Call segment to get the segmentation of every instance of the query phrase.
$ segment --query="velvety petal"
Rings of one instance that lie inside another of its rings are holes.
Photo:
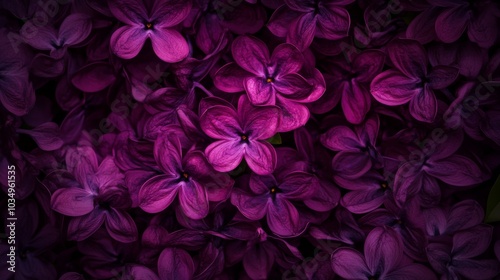
[[[110,45],[112,50],[114,54],[121,58],[128,59],[135,58],[142,48],[145,42],[147,37],[147,33],[140,27],[135,27],[123,26],[116,30],[111,37],[110,41]]]
[[[306,13],[314,11],[313,7],[311,7],[311,3],[310,1],[290,0],[284,0],[283,2],[291,9],[297,11],[303,12]]]
[[[107,230],[111,237],[120,242],[129,243],[137,240],[138,236],[137,228],[135,223],[131,216],[126,212],[117,210],[112,208],[106,212],[106,218],[105,222]]]
[[[195,266],[193,260],[187,251],[177,248],[165,248],[161,253],[158,259],[158,273],[161,280],[180,279],[192,279],[195,271]]]
[[[279,75],[284,75],[292,73],[297,73],[302,67],[304,58],[301,52],[293,45],[284,43],[286,44],[281,44],[276,47],[273,52],[270,60],[271,64],[275,66],[275,73],[279,73]]]
[[[294,45],[300,50],[302,51],[309,47],[313,40],[316,32],[316,17],[311,13],[300,14],[300,16],[292,22],[289,31],[287,35],[287,43],[290,43]]]
[[[416,40],[422,44],[428,43],[435,39],[436,35],[435,28],[435,22],[441,10],[436,8],[428,8],[416,16],[410,23],[406,31],[406,37],[410,39]]]
[[[438,104],[434,92],[428,87],[430,86],[425,86],[424,90],[417,94],[410,100],[409,109],[410,113],[415,119],[423,122],[432,123],[436,117],[438,108],[437,109]]]
[[[364,248],[366,263],[368,267],[373,273],[378,272],[387,272],[392,270],[398,266],[402,259],[403,255],[403,243],[398,233],[394,229],[385,227],[383,228],[379,227],[372,230],[368,235],[364,245]]]
[[[331,210],[338,205],[341,195],[340,191],[334,184],[327,180],[320,180],[320,186],[316,193],[311,198],[304,201],[304,204],[311,209],[320,212],[330,211]]]
[[[322,38],[333,40],[340,39],[347,36],[349,31],[350,23],[350,17],[348,12],[346,9],[336,6],[328,6],[320,6],[319,11],[317,17],[317,26],[316,33],[317,37]]]
[[[425,169],[428,174],[437,178],[448,184],[455,186],[467,186],[480,183],[486,179],[483,173],[476,163],[469,158],[459,155],[453,155],[445,159],[429,162],[430,166]]]
[[[73,13],[64,19],[64,20],[61,24],[59,31],[59,39],[66,45],[72,46],[80,43],[88,37],[92,29],[92,19],[87,15],[83,13]]]
[[[424,49],[421,44],[416,41],[407,39],[401,39],[393,41],[391,44],[389,44],[387,52],[391,60],[397,68],[409,78],[421,78],[426,76],[427,72],[427,58],[426,53]]]
[[[455,259],[466,259],[475,257],[483,253],[489,246],[492,238],[493,228],[488,225],[479,225],[475,227],[464,231],[457,232],[453,236],[453,244],[452,253]]]
[[[350,123],[357,124],[361,123],[364,119],[370,108],[371,102],[369,91],[364,85],[361,85],[354,81],[350,83],[346,82],[341,83],[340,85],[343,90],[343,93],[341,101],[342,108],[344,112],[345,117]]]
[[[177,195],[178,190],[180,186],[178,183],[178,177],[173,175],[158,175],[146,181],[142,186],[139,192],[139,204],[140,208],[149,213],[157,213],[167,208],[173,201]]]
[[[301,225],[299,222],[299,213],[295,207],[292,203],[285,199],[280,199],[276,198],[273,202],[269,204],[267,214],[267,220],[269,227],[271,231],[279,236],[295,236],[299,235],[302,231]]]
[[[214,85],[219,89],[225,92],[232,93],[243,91],[245,90],[244,81],[252,75],[233,62],[232,62],[225,65],[218,70],[215,75],[214,80]]]
[[[357,151],[362,147],[360,141],[358,137],[349,127],[345,126],[335,126],[327,131],[326,133],[322,135],[320,139],[322,144],[326,147],[334,151]]]
[[[147,19],[147,11],[142,1],[132,0],[114,0],[108,2],[109,8],[110,10],[117,19],[127,24],[132,25],[137,25],[142,24],[143,20]]]
[[[168,63],[174,63],[179,62],[186,58],[189,54],[189,47],[185,39],[178,31],[170,29],[161,29],[153,31],[151,35],[151,41],[154,51],[159,58]]]
[[[305,172],[297,171],[289,174],[285,177],[279,187],[283,192],[281,195],[289,200],[303,200],[312,197],[317,191],[320,187],[319,183],[319,179],[315,176]]]
[[[436,66],[430,72],[428,77],[429,81],[428,85],[433,89],[442,89],[447,87],[453,83],[457,78],[459,74],[459,73],[458,69],[454,67],[444,66]]]
[[[183,210],[184,214],[190,218],[195,219],[199,219],[203,218],[207,215],[209,210],[208,199],[207,194],[203,186],[199,183],[193,180],[189,181],[191,182],[182,185],[179,190],[179,194],[178,194],[180,206]]]
[[[270,56],[269,51],[265,43],[259,39],[254,37],[244,36],[240,36],[233,41],[232,48],[232,53],[236,63],[241,67],[247,71],[256,75],[261,76],[265,74],[265,70],[267,65],[270,61]]]
[[[307,99],[314,85],[312,84],[302,76],[298,74],[288,74],[276,79],[273,83],[274,88],[282,95],[286,98],[300,102]]]
[[[484,8],[483,12],[474,18],[469,25],[468,30],[468,36],[472,42],[476,42],[480,47],[484,48],[488,48],[492,46],[495,42],[498,37],[498,15],[494,15],[494,13],[489,8]],[[496,7],[491,9],[497,9]]]
[[[369,212],[381,206],[385,199],[385,191],[381,189],[377,190],[352,191],[343,196],[341,202],[343,206],[351,212],[357,214],[361,214]]]
[[[155,26],[161,28],[171,27],[176,25],[182,22],[189,14],[191,10],[192,3],[191,1],[175,0],[162,0],[158,1],[155,1],[151,10],[152,13],[150,18],[155,22]]]
[[[75,73],[71,80],[72,84],[77,88],[85,92],[97,92],[102,90],[109,86],[116,80],[115,73],[114,69],[111,64],[103,62],[94,62],[83,67]]]
[[[363,255],[357,251],[353,249],[349,248],[340,248],[332,253],[331,260],[333,271],[340,276],[346,279],[364,279],[370,276],[370,272],[365,262]]]
[[[406,162],[399,168],[396,174],[394,184],[394,195],[397,202],[403,203],[408,198],[418,193],[421,189],[425,174],[423,174],[418,166],[415,166],[413,162]]]
[[[376,50],[367,50],[355,57],[353,62],[352,69],[358,73],[356,80],[363,83],[367,82],[371,82],[376,75],[380,73],[384,66],[385,55],[382,51]]]
[[[72,218],[68,226],[68,234],[67,236],[68,240],[82,241],[89,237],[99,229],[105,220],[105,216],[104,212],[100,211],[93,211],[83,216],[77,217]]]
[[[276,152],[274,148],[271,144],[267,142],[262,142],[254,141],[244,146],[245,152],[244,157],[248,165],[252,171],[260,175],[264,175],[272,173],[276,167],[277,161],[277,156]]]
[[[228,172],[234,170],[241,162],[245,153],[243,145],[241,144],[239,140],[231,141],[221,140],[213,143],[208,146],[205,151],[208,160],[215,170],[222,172]]]
[[[245,91],[247,92],[249,100],[256,105],[274,105],[275,101],[276,90],[274,88],[272,84],[266,82],[266,78],[256,77],[248,77],[243,81]]]
[[[456,231],[465,229],[470,228],[479,224],[483,221],[484,217],[484,211],[480,204],[474,200],[466,200],[459,202],[453,206],[447,219],[447,233],[453,233]]]
[[[268,22],[267,26],[270,31],[275,35],[279,37],[283,38],[287,36],[290,24],[294,19],[298,18],[302,13],[292,10],[283,4],[275,10]]]
[[[181,145],[180,140],[175,134],[166,134],[156,140],[154,146],[154,156],[156,161],[160,167],[166,174],[174,176],[177,175],[182,167],[182,149]]]
[[[39,148],[45,151],[53,151],[61,148],[64,143],[63,139],[59,135],[59,126],[55,123],[51,122],[47,122],[42,124],[31,130],[18,129],[18,132],[23,133],[30,135],[37,144]]]
[[[280,123],[280,116],[281,110],[275,106],[266,106],[258,107],[251,105],[247,98],[243,96],[239,99],[238,106],[238,112],[243,124],[243,129],[245,133],[247,133],[250,140],[262,140],[267,139],[275,135]]]
[[[41,50],[53,50],[54,48],[53,44],[56,44],[58,41],[57,35],[57,31],[53,28],[49,26],[42,26],[37,29],[35,33],[24,36],[24,41],[31,46],[36,49]]]
[[[429,262],[432,267],[437,273],[444,274],[448,273],[448,265],[451,261],[451,257],[450,257],[448,249],[445,245],[438,243],[431,243],[426,247],[426,251]]]
[[[440,40],[446,43],[451,43],[457,41],[464,32],[468,25],[470,20],[471,13],[469,9],[466,5],[462,5],[443,11],[438,17],[436,21],[435,28],[437,36]]]
[[[224,106],[217,105],[208,109],[204,112],[200,118],[200,125],[204,132],[209,136],[216,139],[234,139],[239,138],[239,134],[242,130],[238,121],[238,117],[236,112],[231,108]]]
[[[36,96],[32,86],[28,81],[28,74],[26,69],[20,69],[17,71],[11,71],[12,76],[4,74],[3,79],[0,80],[0,101],[5,108],[10,112],[18,116],[22,116],[27,114],[31,110],[35,104],[35,100]]]
[[[341,173],[343,177],[350,178],[357,178],[361,176],[370,170],[372,166],[371,158],[367,155],[361,152],[342,151],[335,155],[332,161],[332,168],[336,171]]]
[[[126,265],[126,272],[124,273],[124,277],[132,277],[132,279],[137,280],[159,280],[158,276],[151,270],[148,268],[144,266],[138,265],[132,265],[128,264],[130,265]]]
[[[56,190],[52,195],[51,200],[51,207],[56,211],[64,215],[69,216],[82,216],[91,212],[94,208],[94,198],[92,194],[85,190],[78,188],[70,187]]]
[[[93,149],[87,146],[83,146],[73,149],[66,152],[66,163],[68,170],[75,176],[76,180],[82,184],[86,190],[88,190],[91,192],[97,192],[98,186],[94,184],[93,176],[98,168],[98,162],[97,157]]]
[[[256,195],[252,195],[245,193],[239,189],[235,189],[231,196],[231,203],[236,206],[243,215],[249,219],[254,220],[258,220],[262,219],[265,215],[267,211],[267,206],[269,199],[269,194]]]
[[[269,193],[270,188],[274,186],[278,186],[278,183],[273,175],[258,175],[254,173],[252,173],[249,180],[248,184],[251,191],[255,194],[260,195]]]
[[[393,106],[405,104],[411,100],[413,96],[420,93],[422,89],[417,87],[419,80],[411,78],[409,78],[398,71],[392,70],[387,70],[376,76],[370,86],[373,97],[379,102],[386,105]]]
[[[277,95],[277,100],[276,105],[281,108],[282,112],[281,118],[280,125],[277,132],[286,132],[291,131],[297,128],[306,124],[309,119],[310,115],[308,108],[304,105]]]
[[[271,250],[268,250],[267,246],[256,246],[246,253],[243,257],[243,266],[247,274],[253,279],[267,279],[269,273],[274,263],[275,256]]]

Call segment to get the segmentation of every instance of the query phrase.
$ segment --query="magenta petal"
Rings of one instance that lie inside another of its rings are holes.
[[[147,13],[146,7],[142,1],[134,0],[113,0],[108,2],[109,8],[113,15],[119,20],[127,24],[140,26],[144,20],[148,18]]]
[[[369,91],[364,85],[361,85],[354,81],[350,83],[346,82],[341,83],[340,85],[343,90],[343,93],[341,101],[342,108],[347,120],[351,123],[356,124],[360,124],[364,119],[369,110],[370,110],[371,102]]]
[[[398,71],[392,70],[387,70],[376,76],[370,86],[373,97],[379,102],[386,105],[393,106],[405,104],[411,100],[413,96],[421,92],[423,90],[417,87],[419,80],[417,79],[409,78]]]
[[[161,253],[158,259],[158,273],[161,280],[180,279],[192,279],[193,275],[195,271],[195,266],[193,261],[190,255],[185,251],[181,249],[175,248],[165,248]]]
[[[410,23],[406,31],[406,37],[410,39],[416,40],[422,44],[426,44],[430,42],[435,39],[436,35],[435,28],[435,22],[441,10],[437,8],[428,8],[416,16]]]
[[[287,35],[287,43],[290,43],[294,45],[300,50],[304,50],[309,47],[313,40],[316,30],[316,19],[312,13],[307,13],[300,15],[300,17],[294,20],[291,25],[289,31]]]
[[[156,140],[154,146],[154,156],[156,161],[160,166],[161,169],[166,173],[173,176],[178,175],[179,170],[182,164],[182,147],[179,139],[176,135],[172,134],[166,134]]]
[[[18,116],[22,116],[28,114],[35,104],[35,100],[36,98],[35,93],[31,84],[28,80],[28,74],[25,68],[11,71],[12,76],[5,75],[3,79],[0,79],[0,102],[8,111]]]
[[[403,256],[403,244],[400,236],[393,228],[379,228],[374,229],[369,233],[365,242],[364,248],[366,263],[372,272],[378,271],[381,269],[384,271],[390,271],[399,266]]]
[[[363,279],[371,274],[365,262],[363,255],[357,251],[353,249],[349,248],[340,248],[333,252],[331,259],[332,267],[336,274],[344,278],[349,279]]]
[[[410,264],[405,266],[404,266],[392,271],[385,276],[384,279],[391,280],[405,279],[410,280],[422,280],[420,279],[438,280],[435,274],[432,270],[425,266],[420,264]]]
[[[233,109],[226,106],[217,105],[208,109],[204,112],[200,118],[200,125],[204,132],[210,137],[217,139],[235,139],[239,138],[238,132],[240,134],[241,129],[236,112]]]
[[[348,11],[343,8],[339,7],[333,6],[327,7],[323,7],[319,8],[319,12],[317,16],[317,26],[316,33],[317,37],[327,39],[333,40],[337,40],[347,36],[349,31],[350,23],[350,17]]]
[[[87,65],[78,70],[71,79],[72,84],[77,88],[85,92],[97,92],[102,90],[109,86],[116,80],[115,73],[114,69],[111,64],[103,62],[96,62]]]
[[[419,78],[424,77],[427,73],[427,58],[425,50],[420,43],[417,42],[417,41],[405,39],[407,40],[397,40],[391,43],[388,47],[388,54],[391,60],[398,69],[408,77],[413,78]]]
[[[252,195],[245,193],[239,189],[235,189],[231,196],[231,203],[236,206],[243,215],[249,219],[253,220],[257,220],[261,219],[266,215],[269,198],[268,194]]]
[[[448,184],[455,186],[467,186],[479,183],[485,180],[484,174],[475,162],[468,158],[460,155],[453,155],[445,159],[429,162],[430,167],[426,169],[427,173],[439,179]]]
[[[142,48],[147,38],[147,34],[142,27],[134,27],[124,26],[116,30],[111,37],[110,41],[110,45],[113,51],[118,57],[126,59],[130,59],[136,57]]]
[[[436,33],[439,39],[446,43],[450,43],[454,42],[459,39],[464,32],[468,25],[470,21],[471,13],[468,6],[462,5],[449,9],[448,9],[441,13],[437,19],[435,25]]]
[[[330,129],[324,134],[320,138],[322,144],[326,147],[334,151],[358,151],[362,144],[360,140],[356,134],[349,127],[345,126],[337,126]]]
[[[271,250],[269,250],[269,246],[265,246],[263,243],[263,246],[259,246],[255,247],[250,251],[246,253],[243,257],[243,266],[248,275],[253,279],[267,279],[269,271],[271,270],[275,260],[275,256]]]
[[[290,10],[286,5],[282,5],[276,9],[272,15],[267,25],[268,29],[275,35],[283,38],[287,36],[289,30],[289,26],[292,21],[302,14],[296,11]]]
[[[70,187],[56,190],[52,195],[51,200],[51,207],[56,211],[64,215],[71,216],[82,216],[91,212],[94,208],[94,200],[92,194],[85,190],[78,188]]]
[[[302,67],[304,58],[302,54],[294,45],[288,44],[279,44],[274,50],[271,57],[271,64],[276,66],[275,72],[281,73],[279,75],[284,75],[292,73],[297,73]]]
[[[244,149],[238,139],[233,141],[223,140],[217,141],[211,144],[206,148],[205,153],[209,162],[214,168],[216,170],[220,172],[228,172],[234,170],[241,162],[243,158],[244,154]]]
[[[214,80],[214,85],[219,89],[225,92],[232,93],[243,91],[245,90],[244,83],[247,78],[251,77],[250,73],[244,70],[234,62],[232,62],[225,65],[218,70],[215,75]]]
[[[342,151],[335,155],[332,161],[332,168],[336,171],[340,172],[343,177],[350,178],[357,178],[361,176],[370,170],[372,166],[371,158],[367,155],[361,152]]]
[[[259,39],[254,37],[244,36],[240,36],[233,41],[232,48],[232,53],[236,63],[244,69],[249,72],[259,76],[264,75],[267,64],[270,62],[270,55],[267,47],[265,43]]]
[[[30,135],[40,148],[45,151],[52,151],[56,150],[60,148],[64,145],[64,141],[60,137],[59,128],[57,124],[52,122],[48,122],[42,124],[31,130],[25,130],[21,129],[17,132],[24,133]]]
[[[356,78],[356,80],[364,83],[369,82],[384,68],[385,55],[382,51],[376,50],[367,50],[356,56],[353,62],[353,69],[361,73]]]
[[[81,13],[74,13],[65,18],[61,25],[59,32],[59,38],[66,45],[72,46],[80,43],[88,37],[92,29],[92,19],[88,15]]]
[[[208,213],[209,209],[207,193],[202,185],[192,179],[191,182],[182,185],[179,189],[179,194],[178,194],[180,206],[187,217],[194,219],[200,219],[205,217]]]
[[[490,244],[492,238],[493,228],[488,225],[479,225],[475,227],[465,231],[456,232],[453,236],[453,244],[452,253],[455,259],[466,259],[475,257],[481,254],[486,251]]]
[[[277,78],[273,84],[276,90],[286,98],[300,102],[307,99],[309,96],[309,94],[313,88],[313,84],[312,84],[302,76],[293,72],[292,74],[288,74]]]
[[[254,141],[245,147],[245,159],[247,163],[251,170],[260,175],[264,175],[272,173],[276,167],[277,161],[277,156],[276,152],[274,148],[270,143],[266,142],[262,142]]]
[[[157,213],[167,208],[173,201],[177,195],[178,190],[180,186],[178,183],[178,179],[177,176],[167,175],[158,175],[146,181],[142,186],[139,192],[139,204],[140,208],[149,213]]]
[[[68,226],[68,239],[70,240],[81,241],[89,237],[99,229],[104,222],[105,218],[105,215],[103,211],[95,210],[83,216],[77,217],[72,218]]]
[[[304,105],[291,100],[289,100],[280,96],[277,96],[277,101],[276,105],[281,108],[282,112],[280,125],[278,129],[279,132],[286,132],[291,131],[297,128],[306,124],[309,119],[310,115],[308,108]]]
[[[189,54],[189,47],[187,43],[185,38],[177,31],[172,29],[166,29],[162,29],[154,30],[151,36],[151,41],[153,49],[157,56],[164,61],[170,63],[174,63],[179,62],[186,58]]]
[[[360,214],[369,212],[376,209],[381,206],[385,199],[385,191],[381,189],[377,190],[372,190],[352,191],[346,194],[342,198],[342,205],[351,212],[356,214]]]
[[[424,89],[419,93],[414,96],[411,100],[409,106],[410,114],[416,119],[420,121],[429,123],[433,122],[436,117],[438,108],[436,107],[438,106],[436,98],[433,91],[432,91],[427,84]]]
[[[155,1],[151,10],[152,13],[150,17],[152,19],[156,22],[155,26],[161,28],[171,27],[176,25],[182,22],[189,14],[191,10],[192,3],[191,1],[173,0],[161,0],[159,1]]]
[[[265,78],[257,77],[249,77],[244,80],[244,87],[248,95],[249,100],[256,105],[274,105],[275,101],[275,95],[276,95],[274,87],[269,83],[267,83]]]
[[[292,203],[285,199],[281,199],[277,198],[271,203],[269,205],[267,213],[267,219],[269,227],[274,233],[280,236],[296,236],[300,234],[302,230],[301,225],[299,221],[299,213],[295,207]]]
[[[106,218],[105,222],[107,230],[111,237],[120,242],[127,243],[133,242],[138,239],[138,234],[135,222],[129,214],[125,212],[114,209],[111,209],[106,212]]]
[[[274,106],[267,106],[257,107],[253,106],[249,103],[245,97],[241,97],[239,101],[239,111],[240,117],[244,122],[243,126],[243,130],[247,133],[250,140],[264,140],[269,138],[276,134],[280,121],[280,115],[281,111],[278,107]]]
[[[447,87],[453,83],[457,78],[459,74],[459,73],[458,69],[454,67],[444,66],[438,66],[433,68],[428,77],[429,81],[428,85],[433,89],[442,89]]]

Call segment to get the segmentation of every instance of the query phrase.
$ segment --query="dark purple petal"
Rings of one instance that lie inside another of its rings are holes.
[[[116,30],[111,37],[110,45],[114,54],[120,57],[120,58],[129,59],[136,57],[142,48],[145,42],[147,37],[147,33],[140,27],[134,27],[124,26]]]
[[[324,6],[319,8],[319,12],[317,16],[317,23],[316,36],[320,38],[328,39],[333,40],[337,40],[347,36],[348,34],[350,23],[350,17],[348,11],[343,8],[339,7],[333,6]]]
[[[94,208],[94,198],[92,194],[85,190],[78,188],[71,187],[59,189],[52,194],[51,201],[51,207],[56,211],[64,215],[71,216],[82,216],[87,214],[91,212]]]
[[[83,216],[77,217],[72,218],[68,226],[68,239],[70,240],[81,241],[86,239],[96,232],[101,226],[104,222],[105,218],[104,212],[97,210],[95,210]]]
[[[394,64],[396,68],[410,78],[418,78],[425,77],[427,73],[427,58],[426,53],[423,47],[417,41],[411,40],[397,40],[388,45],[388,54],[391,60]]]
[[[299,50],[303,50],[310,46],[314,38],[316,31],[316,17],[311,13],[306,13],[299,16],[299,18],[295,19],[291,24],[289,31],[287,35],[287,43],[290,43],[296,46]]]
[[[110,210],[106,212],[106,218],[105,223],[107,230],[111,237],[118,241],[125,243],[129,243],[134,241],[138,239],[138,234],[135,222],[129,214],[123,211],[118,210],[114,209],[110,209]]]
[[[302,231],[301,225],[299,221],[299,213],[295,207],[292,203],[284,199],[276,199],[268,205],[267,218],[268,224],[270,228],[273,232],[279,236],[295,236],[299,235]]]
[[[393,70],[389,70],[383,72],[375,77],[370,86],[373,97],[380,103],[391,106],[400,105],[407,103],[416,95],[420,93],[422,89],[417,87],[419,80],[407,77],[398,71]]]
[[[420,121],[429,123],[433,122],[436,117],[438,108],[437,100],[433,91],[429,86],[425,86],[425,88],[417,94],[410,100],[409,109],[412,116],[416,119]]]
[[[284,75],[292,73],[297,73],[302,67],[304,58],[302,54],[294,45],[288,44],[279,44],[274,50],[270,59],[271,64],[276,66],[276,72],[280,73],[280,75]]]
[[[74,13],[65,18],[65,20],[61,24],[59,31],[59,40],[66,45],[72,46],[80,43],[88,37],[92,29],[92,22],[91,18],[87,15],[82,13]]]
[[[234,62],[232,62],[225,65],[218,70],[214,78],[214,85],[219,89],[225,92],[232,93],[243,91],[245,90],[244,83],[246,79],[251,77],[251,73],[244,70]]]
[[[453,244],[452,253],[455,259],[466,259],[475,257],[483,253],[489,246],[492,238],[493,228],[488,225],[479,225],[475,227],[465,231],[458,232],[453,235]]]
[[[161,253],[158,259],[158,273],[161,280],[180,279],[192,279],[193,275],[195,271],[195,266],[193,261],[190,255],[185,251],[181,249],[177,248],[165,248]]]
[[[277,161],[277,156],[276,152],[274,148],[270,143],[266,142],[260,142],[254,141],[244,147],[245,151],[244,157],[247,163],[251,170],[260,175],[264,175],[272,173],[276,167]]]
[[[165,28],[174,26],[182,22],[189,14],[191,10],[192,1],[174,0],[162,0],[158,1],[155,1],[151,10],[151,20],[155,22],[155,27],[161,28]]]
[[[432,69],[428,77],[429,81],[428,85],[433,89],[442,89],[447,87],[453,83],[455,81],[459,74],[459,72],[457,68],[445,66],[437,66]]]
[[[370,276],[371,273],[366,264],[364,258],[362,254],[355,250],[350,248],[340,248],[333,252],[331,259],[333,269],[335,273],[344,278],[349,279],[364,279]]]
[[[240,36],[233,41],[232,48],[232,53],[236,63],[240,66],[247,71],[256,75],[261,76],[265,74],[266,65],[270,62],[270,56],[269,51],[265,43],[258,39],[254,37],[244,36]]]
[[[190,182],[182,185],[179,189],[179,202],[184,214],[190,218],[195,219],[199,219],[203,218],[207,215],[209,210],[208,199],[207,194],[204,187],[199,183],[193,180]]]
[[[388,272],[398,267],[402,260],[403,254],[403,243],[398,233],[391,228],[375,228],[369,233],[365,242],[364,249],[367,267],[373,272],[381,271]]]
[[[224,106],[217,105],[212,107],[208,109],[201,115],[200,120],[200,125],[204,132],[209,136],[216,139],[235,139],[239,138],[238,132],[239,134],[241,132],[241,128],[238,119],[237,113],[231,108]]]
[[[459,155],[453,155],[448,158],[432,162],[431,167],[426,169],[427,173],[439,179],[448,184],[455,186],[467,186],[479,183],[484,181],[485,177],[483,173],[476,163],[470,159],[466,157]]]
[[[467,6],[463,5],[464,6],[459,6],[446,10],[439,15],[436,21],[435,28],[437,36],[440,40],[446,43],[450,43],[454,42],[459,39],[464,32],[470,22],[471,12]]]
[[[149,213],[157,213],[167,208],[173,201],[177,195],[180,186],[178,182],[178,177],[171,175],[158,175],[150,179],[143,184],[139,192],[139,206],[145,211]]]
[[[234,170],[241,162],[245,153],[243,146],[239,140],[230,141],[228,140],[221,140],[213,143],[208,146],[205,151],[208,160],[215,170],[222,172],[228,172]]]
[[[231,196],[231,203],[236,206],[243,215],[249,219],[253,220],[257,220],[261,219],[266,215],[267,211],[267,206],[269,198],[268,194],[256,195],[254,196],[247,194],[240,190],[235,190]]]
[[[178,31],[170,29],[161,29],[153,31],[151,35],[151,41],[154,51],[159,58],[168,63],[172,63],[179,62],[185,59],[189,54],[189,47],[185,39]],[[124,57],[117,53],[117,55],[123,58],[128,58]]]
[[[274,105],[275,101],[276,90],[272,84],[267,82],[266,78],[256,77],[249,77],[244,80],[243,85],[244,83],[244,88],[248,95],[248,97],[252,104],[259,105]]]
[[[146,7],[142,1],[134,0],[115,0],[107,2],[110,10],[117,19],[129,25],[134,25],[138,26],[142,25],[143,21],[148,18],[147,13]]]

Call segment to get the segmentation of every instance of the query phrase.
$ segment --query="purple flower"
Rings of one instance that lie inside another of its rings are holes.
[[[380,166],[380,155],[376,147],[376,142],[380,124],[378,116],[369,118],[363,125],[356,126],[354,130],[346,126],[336,126],[330,129],[321,136],[321,142],[325,147],[338,152],[332,160],[332,164],[333,170],[338,172],[340,177],[349,178],[358,178],[370,170],[374,166]]]
[[[350,65],[340,62],[328,65],[328,80],[332,81],[327,87],[325,94],[319,99],[310,105],[311,110],[315,113],[324,113],[331,110],[337,103],[340,98],[342,109],[346,118],[350,123],[359,124],[363,121],[371,106],[371,96],[369,90],[369,82],[383,69],[385,56],[381,51],[370,50],[362,53],[356,56]]]
[[[479,225],[471,229],[458,232],[453,235],[452,245],[451,249],[448,244],[436,243],[429,244],[426,249],[428,258],[430,263],[436,272],[449,279],[456,279],[462,277],[473,279],[491,279],[496,276],[500,272],[498,260],[494,259],[481,260],[471,259],[483,253],[490,245],[492,233],[492,227],[488,225]]]
[[[322,96],[325,87],[323,78],[319,70],[314,70],[312,79],[307,79],[299,73],[305,63],[302,55],[297,48],[289,44],[281,44],[275,48],[271,56],[265,43],[254,37],[240,36],[232,43],[232,53],[236,63],[229,63],[219,69],[214,79],[216,87],[226,92],[239,92],[245,90],[250,101],[255,105],[276,105],[282,109],[282,120],[278,132],[289,131],[297,128],[305,124],[309,118],[310,114],[306,106],[300,103],[308,103],[316,100]]]
[[[392,228],[383,227],[374,229],[368,234],[364,246],[364,255],[354,249],[348,248],[338,248],[332,255],[331,259],[333,271],[337,274],[346,279],[368,279],[372,278],[377,279],[437,279],[433,272],[428,268],[420,264],[410,263],[404,259],[403,250],[403,244],[398,234]]]
[[[99,165],[94,149],[87,147],[80,147],[67,152],[66,162],[76,181],[65,180],[63,176],[58,176],[61,183],[65,183],[65,186],[55,191],[51,197],[51,205],[54,210],[66,216],[72,217],[68,227],[68,239],[80,241],[86,239],[99,229],[104,222],[109,234],[118,241],[128,243],[137,239],[137,229],[134,221],[126,211],[131,203],[128,193],[123,186],[123,176],[119,171],[111,157],[105,157]]]
[[[387,47],[387,51],[390,58],[396,69],[387,70],[376,76],[371,85],[371,93],[376,100],[383,104],[391,106],[402,105],[409,102],[409,110],[412,116],[417,120],[430,123],[434,121],[438,109],[434,90],[442,89],[453,83],[458,76],[458,69],[448,66],[437,66],[428,71],[428,63],[426,54],[424,49],[418,42],[411,40],[395,40]]]
[[[183,212],[189,217],[193,219],[200,219],[206,216],[209,210],[209,201],[220,201],[226,199],[234,182],[225,174],[221,174],[212,169],[205,156],[202,151],[192,150],[183,155],[180,140],[175,134],[166,134],[156,139],[154,147],[154,157],[159,168],[163,174],[154,176],[143,184],[138,194],[139,206],[145,211],[149,213],[157,213],[165,209],[178,197],[180,206]]]
[[[443,7],[444,11],[437,17],[435,25],[435,30],[438,38],[445,43],[451,43],[457,41],[467,29],[468,38],[473,42],[484,48],[488,48],[493,45],[498,35],[498,8],[493,1],[485,0],[476,1],[472,3],[468,1],[464,0],[451,1],[447,0],[429,0],[429,3],[439,7]]]
[[[188,56],[189,52],[189,47],[183,36],[173,27],[183,21],[189,14],[191,7],[191,1],[168,0],[154,1],[153,6],[149,10],[143,0],[114,0],[109,2],[109,7],[114,16],[126,25],[113,32],[110,44],[113,51],[117,56],[126,59],[134,58],[141,50],[147,38],[151,39],[151,43],[154,51],[159,58],[170,63],[179,62]]]
[[[279,37],[286,37],[288,43],[294,44],[301,50],[306,49],[312,42],[314,37],[332,40],[336,40],[347,36],[350,25],[350,17],[348,11],[342,7],[354,2],[353,0],[340,0],[330,1],[322,0],[318,1],[310,0],[285,0],[286,5],[283,5],[274,12],[267,26],[273,34]]]
[[[304,172],[291,172],[282,177],[269,175],[263,176],[252,174],[249,183],[249,193],[236,188],[231,195],[231,203],[235,205],[244,216],[252,220],[259,220],[267,216],[267,221],[271,231],[279,236],[296,236],[305,230],[304,225],[301,221],[298,210],[292,201],[302,201],[311,197],[319,187],[319,180],[314,176]]]
[[[165,248],[161,253],[158,259],[158,271],[160,280],[179,279],[192,279],[195,271],[195,265],[193,260],[189,253],[184,250],[176,248]]]
[[[202,113],[200,119],[200,125],[203,130],[208,136],[217,140],[206,148],[205,152],[209,161],[216,171],[227,172],[236,168],[244,158],[250,168],[257,174],[263,175],[272,173],[276,166],[277,157],[276,152],[270,143],[265,141],[276,133],[279,126],[280,118],[280,109],[274,106],[262,106],[258,107],[251,105],[246,96],[240,96],[238,103],[238,110],[223,100],[218,101],[220,105],[211,106]]]

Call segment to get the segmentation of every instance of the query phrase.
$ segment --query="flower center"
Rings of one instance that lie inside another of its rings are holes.
[[[147,22],[145,25],[146,29],[152,29],[153,25],[151,22]]]
[[[269,76],[266,80],[267,83],[270,83],[274,82],[274,79],[270,77]]]
[[[387,189],[388,188],[388,184],[386,182],[382,182],[381,184],[380,182],[380,187],[383,189]]]
[[[240,137],[241,141],[249,143],[248,142],[248,136],[246,135],[241,135]]]
[[[181,179],[184,181],[188,181],[190,177],[190,175],[186,172],[182,172],[181,175]]]

